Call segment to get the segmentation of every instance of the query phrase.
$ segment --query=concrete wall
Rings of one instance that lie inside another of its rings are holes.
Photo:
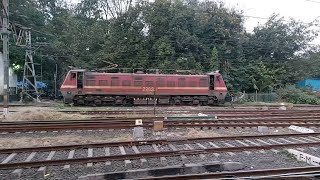
[[[3,95],[4,91],[3,93],[4,85],[4,73],[3,75],[4,71],[3,58],[1,51],[0,54],[0,96]],[[9,87],[12,88],[16,88],[17,86],[17,75],[15,74],[14,73],[12,68],[10,68],[9,71]]]
[[[17,76],[14,72],[12,68],[9,68],[9,87],[12,88],[16,88],[17,86]]]
[[[0,53],[0,95],[3,95],[3,91],[4,81],[4,75],[3,74],[4,70],[3,59],[1,51]]]

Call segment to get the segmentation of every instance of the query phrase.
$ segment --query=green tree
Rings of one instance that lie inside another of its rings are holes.
[[[211,54],[210,68],[212,71],[217,70],[219,70],[219,65],[218,56],[218,52],[217,48],[213,48]]]

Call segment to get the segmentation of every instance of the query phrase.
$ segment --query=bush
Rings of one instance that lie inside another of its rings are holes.
[[[295,86],[291,85],[289,86],[284,87],[286,88],[279,89],[277,93],[281,99],[291,103],[298,104],[306,104],[319,105],[320,103],[320,101],[319,94],[315,93],[316,92],[309,91],[305,89],[296,88]]]

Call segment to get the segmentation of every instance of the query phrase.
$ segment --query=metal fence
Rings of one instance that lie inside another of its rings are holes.
[[[241,100],[241,101],[252,102],[276,102],[278,101],[278,97],[276,93],[251,93],[247,94],[247,92],[242,99]]]

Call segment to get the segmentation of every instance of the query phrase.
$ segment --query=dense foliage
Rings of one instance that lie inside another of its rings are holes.
[[[210,1],[184,0],[156,0],[150,3],[142,1],[137,2],[120,0],[84,0],[73,6],[67,5],[64,0],[10,0],[10,20],[28,27],[33,28],[33,44],[44,43],[48,45],[38,47],[35,54],[35,61],[39,63],[43,62],[43,79],[48,82],[52,82],[55,64],[58,64],[60,79],[70,66],[81,68],[93,69],[106,67],[116,63],[118,67],[127,68],[186,69],[207,72],[221,70],[228,86],[231,91],[264,92],[270,92],[306,77],[320,77],[320,51],[309,44],[316,36],[315,22],[308,24],[293,20],[289,22],[277,15],[273,15],[266,23],[255,28],[253,33],[246,32],[244,26],[245,17],[241,11],[226,8],[223,3],[218,3]],[[11,45],[10,53],[11,63],[23,65],[25,50]],[[36,68],[39,74],[40,66]],[[305,64],[312,64],[311,68]]]
[[[296,86],[288,86],[284,88],[282,88],[278,90],[279,98],[288,102],[296,104],[308,104],[319,105],[320,103],[319,93],[309,91],[309,90],[300,89],[295,87]]]

